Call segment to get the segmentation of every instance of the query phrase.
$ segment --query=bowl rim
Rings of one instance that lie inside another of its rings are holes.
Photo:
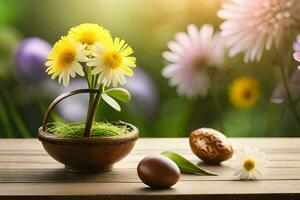
[[[139,132],[138,128],[133,125],[129,123],[124,123],[132,128],[131,132],[123,136],[109,137],[92,137],[86,138],[88,137],[76,138],[68,138],[58,137],[48,133],[47,132],[43,130],[43,126],[41,126],[38,130],[39,134],[38,135],[39,140],[43,142],[43,141],[57,144],[80,144],[97,145],[101,144],[108,145],[112,144],[112,145],[116,144],[120,144],[124,143],[133,142],[137,140],[139,136]]]

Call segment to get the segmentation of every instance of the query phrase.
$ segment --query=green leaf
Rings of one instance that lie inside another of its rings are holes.
[[[188,160],[182,156],[176,153],[169,151],[165,151],[160,154],[167,157],[176,163],[182,173],[194,174],[196,175],[205,176],[203,175],[212,176],[218,176],[218,175],[213,173],[206,170],[204,170],[199,167]]]
[[[111,97],[105,93],[102,93],[101,96],[104,101],[113,108],[118,111],[121,111],[121,108],[119,104]]]
[[[121,88],[111,88],[113,89],[109,89],[104,92],[105,93],[110,96],[123,102],[128,102],[130,100],[131,96],[129,92],[125,89]]]

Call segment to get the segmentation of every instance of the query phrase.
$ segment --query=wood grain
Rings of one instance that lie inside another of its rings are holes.
[[[195,199],[195,197],[207,199],[300,199],[300,138],[251,138],[247,139],[239,138],[230,139],[236,151],[246,146],[257,146],[267,153],[270,164],[267,175],[260,181],[238,181],[232,174],[229,161],[224,162],[219,166],[212,166],[202,163],[190,150],[187,138],[157,139],[149,138],[139,140],[131,154],[123,160],[116,164],[113,171],[105,174],[73,174],[64,171],[62,165],[48,156],[37,139],[0,139],[0,199],[39,199],[43,197],[47,199],[147,199]],[[184,174],[179,181],[173,188],[165,190],[152,190],[141,183],[136,174],[136,167],[139,161],[145,156],[158,154],[165,150],[171,150],[181,154],[203,168],[215,172],[220,175],[216,177],[188,175]]]

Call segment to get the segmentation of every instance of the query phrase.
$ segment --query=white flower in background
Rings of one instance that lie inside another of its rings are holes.
[[[208,91],[210,83],[210,79],[207,73],[208,68],[211,67],[220,68],[223,62],[224,56],[224,46],[219,34],[213,35],[213,27],[210,25],[204,25],[200,30],[194,25],[189,25],[187,29],[187,33],[182,32],[175,34],[175,41],[170,41],[167,45],[170,50],[163,53],[164,59],[170,63],[162,71],[162,75],[167,78],[171,78],[169,82],[171,86],[177,86],[177,90],[178,94],[191,98],[199,95],[205,97]]]
[[[266,153],[262,152],[257,148],[251,148],[247,147],[241,152],[237,152],[234,156],[232,162],[232,166],[234,170],[234,176],[238,176],[241,180],[256,180],[262,178],[265,172],[266,172],[266,168],[269,162],[266,157]]]
[[[227,46],[231,48],[229,54],[232,57],[241,52],[245,53],[244,58],[244,62],[255,61],[260,61],[264,49],[270,50],[274,41],[276,48],[279,48],[283,41],[284,35],[292,25],[296,25],[296,21],[300,19],[300,0],[236,0],[231,3],[224,5],[222,10],[218,11],[218,16],[226,20],[220,27],[221,29],[221,36],[225,39]]]

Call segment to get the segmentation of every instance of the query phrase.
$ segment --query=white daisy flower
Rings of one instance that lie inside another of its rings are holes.
[[[58,78],[59,83],[63,82],[63,84],[66,88],[69,85],[70,77],[74,78],[77,74],[84,77],[84,72],[82,66],[79,62],[86,62],[90,59],[87,57],[89,53],[86,49],[86,46],[75,40],[69,37],[64,36],[54,45],[51,51],[48,56],[48,61],[44,64],[48,67],[46,71],[47,73],[52,75],[52,79]]]
[[[93,58],[91,58],[87,65],[93,67],[92,72],[93,75],[99,75],[98,82],[103,85],[108,87],[112,84],[115,88],[119,84],[125,84],[126,82],[125,75],[132,76],[133,72],[131,68],[135,67],[136,58],[130,56],[133,52],[132,48],[126,44],[124,40],[120,40],[119,38],[115,38],[113,42],[109,45],[105,45],[105,46],[100,43],[96,43],[96,44],[92,46],[91,51]]]
[[[223,5],[223,9],[218,12],[218,16],[226,20],[220,27],[221,29],[221,35],[225,40],[227,45],[231,48],[229,54],[232,57],[239,53],[245,53],[244,58],[244,62],[255,61],[260,61],[264,49],[270,50],[274,41],[276,48],[279,48],[283,41],[284,36],[289,29],[300,19],[300,0],[235,0],[231,3]]]
[[[242,180],[256,180],[262,178],[266,171],[266,168],[269,162],[266,157],[266,153],[262,152],[257,148],[252,148],[246,147],[243,152],[237,152],[234,156],[232,160],[232,167],[234,170],[234,176],[238,177]]]
[[[206,24],[200,30],[194,25],[189,25],[187,29],[187,33],[182,32],[175,34],[175,41],[172,41],[167,44],[170,50],[163,53],[164,59],[170,63],[162,71],[162,75],[167,78],[170,78],[169,84],[172,86],[177,86],[177,90],[178,94],[191,98],[199,95],[205,97],[208,91],[210,83],[210,79],[207,73],[208,68],[212,67],[216,68],[220,68],[222,65],[224,57],[224,46],[219,34],[213,34],[213,26]]]

